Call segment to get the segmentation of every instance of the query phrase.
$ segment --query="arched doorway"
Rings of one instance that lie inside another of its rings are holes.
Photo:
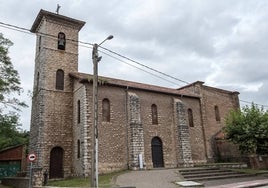
[[[162,146],[162,142],[160,138],[158,137],[154,137],[151,142],[152,157],[153,167],[156,168],[160,167],[164,167],[163,152]]]
[[[63,153],[64,153],[62,148],[60,147],[55,147],[51,150],[50,155],[50,162],[49,177],[50,179],[59,178],[63,178]]]

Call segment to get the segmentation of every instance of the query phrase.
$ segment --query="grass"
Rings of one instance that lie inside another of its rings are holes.
[[[90,184],[90,178],[66,178],[68,179],[58,180],[53,180],[48,182],[48,186],[68,187],[88,187]],[[119,172],[115,172],[99,176],[99,187],[104,188],[109,188],[113,186],[114,184],[113,179],[119,175],[124,173],[127,171],[117,171]]]
[[[233,171],[241,172],[249,174],[261,174],[268,173],[268,170],[262,170],[254,169],[246,168],[242,168],[240,169],[230,169]]]
[[[0,184],[0,188],[9,188],[11,187],[7,186]]]

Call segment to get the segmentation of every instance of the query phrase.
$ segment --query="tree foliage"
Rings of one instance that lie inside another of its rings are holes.
[[[243,153],[258,154],[263,154],[268,152],[268,112],[263,109],[264,108],[259,108],[256,104],[252,103],[251,107],[247,106],[243,107],[242,110],[234,110],[230,112],[226,119],[226,126],[224,130],[227,138],[228,139],[239,146],[239,150]]]
[[[22,144],[28,144],[29,140],[29,131],[23,131],[18,129],[18,115],[14,114],[15,115],[8,114],[10,115],[0,115],[0,150],[4,149],[11,146],[16,146]]]
[[[20,95],[22,91],[20,80],[18,72],[14,69],[13,65],[9,56],[9,47],[13,45],[11,41],[7,39],[0,33],[0,150],[4,148],[16,145],[23,144],[28,142],[29,133],[26,131],[21,131],[18,129],[19,125],[19,116],[16,112],[20,110],[21,107],[26,107],[27,105],[16,97]]]
[[[0,103],[6,107],[11,107],[15,109],[15,110],[19,110],[19,107],[24,107],[27,105],[23,102],[22,102],[15,97],[14,96],[15,93],[19,95],[22,91],[22,89],[20,86],[20,80],[18,72],[14,68],[10,58],[8,55],[9,51],[9,47],[13,45],[13,43],[9,40],[3,37],[3,36],[0,32]]]

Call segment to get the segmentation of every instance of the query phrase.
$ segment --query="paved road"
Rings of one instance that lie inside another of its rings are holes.
[[[162,169],[160,170],[156,170],[136,171],[131,171],[128,173],[123,174],[117,177],[116,181],[116,185],[122,187],[126,187],[147,188],[176,188],[180,187],[173,182],[180,181],[184,181],[178,172],[178,169]],[[262,175],[264,176],[255,176],[239,178],[219,179],[220,180],[204,181],[200,183],[202,183],[207,187],[215,187],[221,185],[225,185],[227,184],[243,182],[259,180],[267,180],[267,175]],[[266,185],[262,187],[266,188]]]
[[[236,183],[243,182],[258,180],[268,179],[266,178],[268,177],[262,176],[254,176],[250,177],[246,177],[236,178],[222,179],[207,181],[205,181],[201,182],[204,183],[205,187],[212,187],[220,185]]]
[[[132,186],[138,188],[178,188],[178,186],[174,184],[175,181],[179,181],[181,179],[178,173],[178,170],[174,169],[159,169],[161,170],[156,170],[136,171],[130,171],[129,173],[123,174],[117,177],[116,181],[116,185],[123,187],[130,187]]]

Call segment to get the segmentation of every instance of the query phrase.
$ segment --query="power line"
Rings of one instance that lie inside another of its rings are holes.
[[[21,27],[14,25],[9,24],[1,22],[0,23],[2,25],[4,25],[9,27],[16,28],[16,29],[25,31],[30,32],[30,30],[26,28]]]
[[[114,51],[108,49],[101,46],[98,46],[101,48],[122,58],[127,59],[127,60],[139,65],[157,73],[173,79],[186,84],[189,84],[189,82],[182,80],[167,74],[163,72],[157,70],[141,63],[125,56],[118,53]],[[8,28],[13,29],[9,27],[11,27],[16,28],[12,30],[15,30],[21,32],[23,32],[19,30],[23,30],[25,34],[26,33],[30,32],[30,30],[25,28],[13,25],[0,22],[1,25],[5,25],[2,27],[9,26],[5,28]],[[91,43],[81,41],[70,39],[67,38],[66,40],[74,42],[77,42],[81,44],[84,44],[92,46],[94,45]],[[151,73],[142,69],[138,68],[134,66],[136,68],[143,71],[153,75],[157,77],[165,80],[173,84],[176,82],[174,82],[170,81],[164,78]],[[53,38],[58,39],[58,37],[53,35],[48,34],[46,33],[45,33],[40,32],[36,33],[42,36],[47,36]],[[118,58],[117,59],[117,60],[121,61]],[[113,58],[116,59],[114,56]],[[33,34],[31,33],[30,33],[28,34]],[[131,66],[130,63],[129,65]],[[25,32],[26,31],[28,32]],[[177,86],[177,83],[176,84]]]
[[[101,48],[115,55],[134,63],[146,68],[157,73],[173,79],[186,84],[190,84],[189,82],[185,81],[157,70],[141,63],[137,61],[120,54],[116,52],[101,46],[98,46]],[[122,60],[103,51],[98,50],[101,52],[106,55],[119,61],[123,63],[133,67],[147,73],[171,83],[176,85],[178,84],[167,79],[157,75],[151,72],[145,70],[141,68]],[[0,26],[5,28],[24,33],[33,35],[34,33],[31,32],[30,29],[25,28],[10,24],[4,23],[5,22],[0,22]],[[88,47],[91,46],[93,46],[93,43],[86,42],[72,39],[66,38],[67,41],[78,42],[76,43],[83,44],[83,45],[78,45],[80,46],[88,48],[92,48],[93,47]],[[37,34],[43,36],[47,36],[58,40],[58,37],[53,35],[47,34],[48,33],[37,32]],[[251,104],[253,103],[259,106],[261,106],[267,108],[268,108],[268,105],[265,105],[247,101],[245,100],[239,100],[239,101],[244,103]],[[86,46],[84,45],[90,45],[88,46]]]
[[[5,28],[13,30],[24,33],[33,35],[35,34],[31,32],[30,29],[24,28],[25,27],[21,27],[14,25],[9,24],[2,22],[0,22],[0,26]],[[66,38],[67,41],[76,42],[81,43],[79,44],[84,44],[93,46],[93,44],[88,42],[81,41],[68,38]],[[38,35],[45,36],[47,36],[51,38],[57,39],[58,41],[58,36],[53,35],[45,33],[39,32],[35,33]]]
[[[189,82],[182,80],[167,74],[157,70],[141,63],[125,56],[120,54],[116,52],[101,46],[99,47],[101,48],[120,57],[128,60],[139,65],[151,70],[158,73],[173,79],[184,83],[186,84],[190,84]]]
[[[99,50],[99,51],[108,56],[114,59],[116,59],[116,60],[128,65],[135,68],[147,73],[153,76],[161,79],[173,84],[178,85],[178,83],[176,83],[160,76],[151,72],[145,70],[141,68],[127,62],[122,60],[123,59],[120,59],[107,53],[103,51]]]
[[[244,100],[241,99],[238,101],[249,104],[254,104],[258,106],[265,107],[263,108],[268,108],[268,105],[259,104],[252,101],[253,102],[251,102]]]
[[[180,85],[177,83],[162,77],[158,75],[151,72],[145,70],[139,67],[125,61],[105,52],[101,50],[97,50],[100,52],[116,60],[121,62],[122,63],[127,64],[127,65],[135,68],[140,70],[153,76],[159,78],[175,85]],[[83,47],[92,49],[92,47],[81,45],[79,45]]]
[[[150,67],[132,59],[118,53],[114,51],[108,49],[101,46],[98,46],[101,48],[122,58],[127,59],[127,60],[139,65],[148,69],[152,71],[156,72],[165,76],[173,79],[184,83],[189,84],[189,82],[184,81],[175,77],[174,77],[162,72]],[[32,34],[29,29],[13,25],[1,22],[0,23],[1,24],[0,26],[4,26],[2,27],[8,26],[5,28],[11,28],[9,29],[16,28],[12,30],[15,30],[21,32],[22,29],[24,33],[31,34]],[[81,44],[85,44],[88,45],[93,46],[93,44],[88,42],[86,42],[70,39],[65,39],[73,42],[77,42]],[[48,34],[46,33],[38,32],[37,34],[41,35],[42,36],[48,36],[52,38],[58,39],[58,37],[53,35]],[[158,78],[162,78],[164,77],[160,77]],[[148,74],[148,71],[147,72]],[[174,85],[174,82],[173,83]]]

